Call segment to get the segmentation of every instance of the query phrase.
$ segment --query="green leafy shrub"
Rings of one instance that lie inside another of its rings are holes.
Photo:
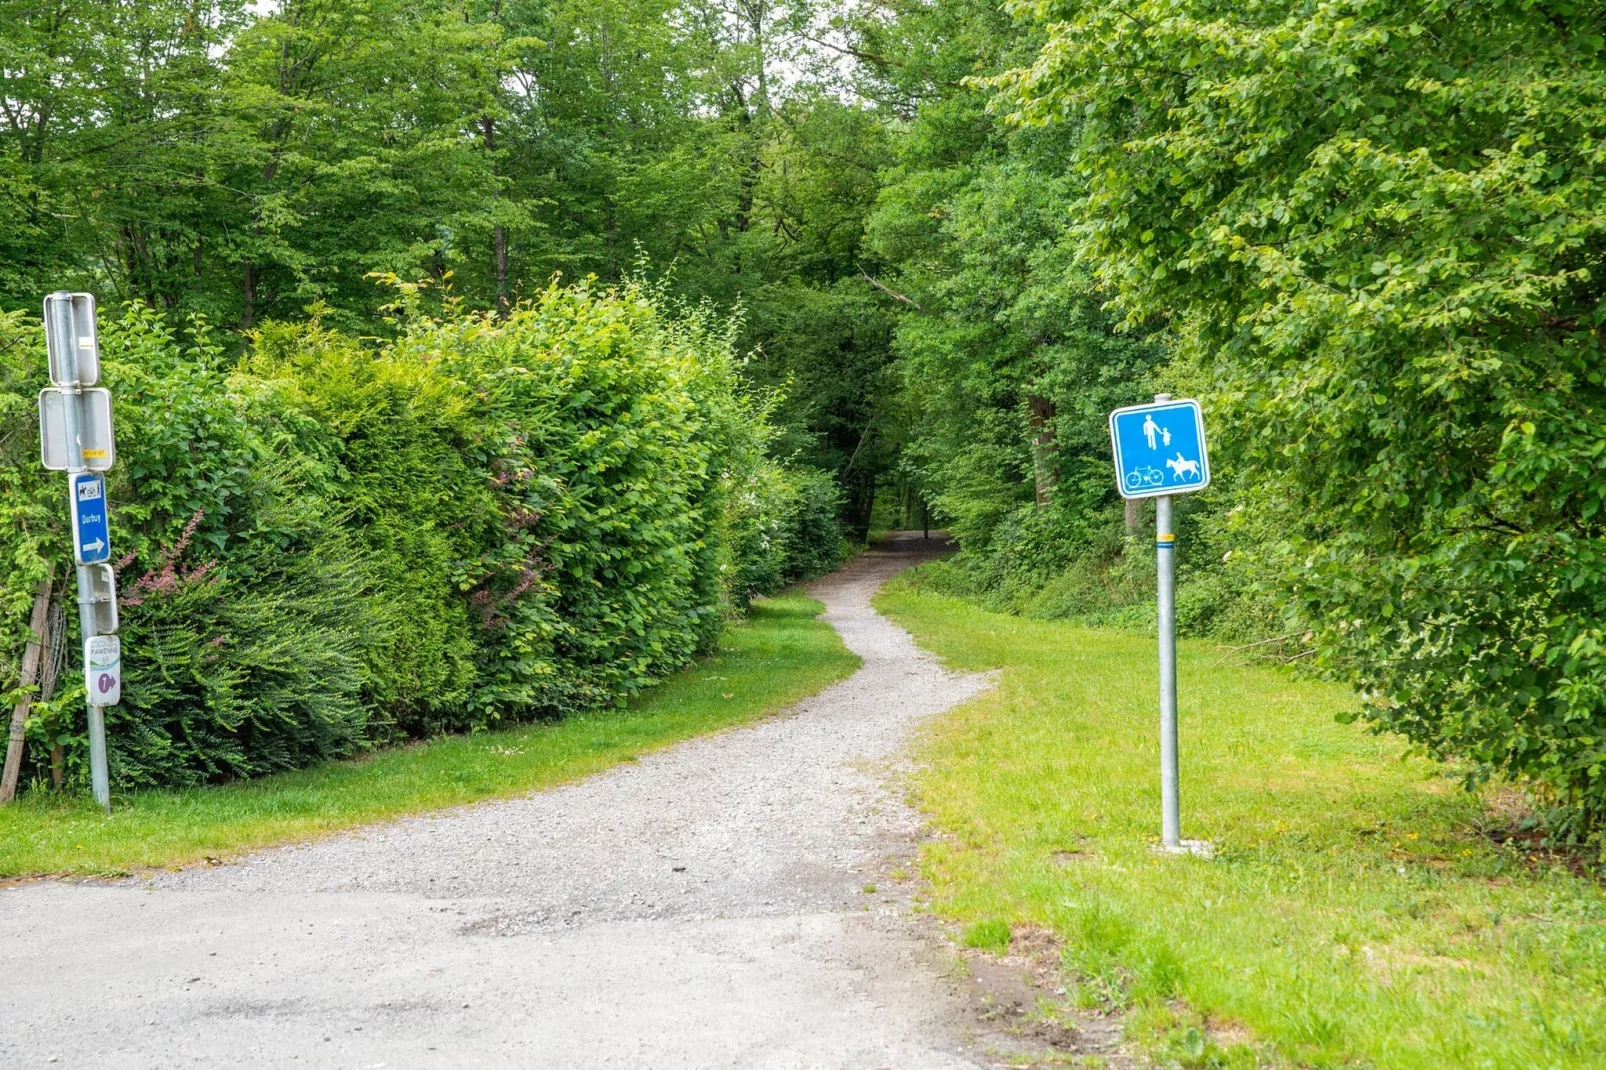
[[[503,321],[474,317],[445,322],[423,321],[406,332],[394,348],[395,359],[437,365],[442,376],[467,385],[482,429],[472,451],[494,496],[499,533],[476,557],[461,559],[455,582],[478,615],[481,672],[468,710],[475,725],[530,708],[556,712],[622,699],[709,646],[721,626],[727,546],[723,526],[730,489],[759,460],[752,443],[760,420],[738,389],[728,329],[700,312],[672,320],[640,289],[600,296],[582,288],[550,290]]]
[[[38,584],[46,578],[52,554],[66,542],[65,486],[59,481],[47,481],[40,469],[36,395],[48,382],[40,325],[19,313],[0,313],[0,540],[0,687],[8,704],[14,700],[32,601]]]
[[[815,577],[831,570],[847,556],[851,549],[840,522],[844,493],[839,483],[827,471],[803,465],[786,469],[790,492],[780,512],[782,516],[781,542],[784,558],[783,579],[788,582]]]
[[[102,324],[107,382],[115,392],[120,458],[108,481],[120,577],[126,674],[124,703],[108,713],[114,781],[123,786],[195,784],[295,767],[404,736],[479,728],[619,702],[711,646],[730,605],[833,564],[842,550],[830,477],[765,461],[766,413],[740,385],[730,327],[703,310],[668,309],[658,292],[553,288],[505,316],[422,316],[417,287],[402,285],[395,341],[375,348],[312,321],[261,327],[238,362],[229,360],[201,320],[182,334],[143,308]],[[0,539],[1,668],[13,691],[32,591],[50,565],[71,585],[60,477],[38,470],[32,396],[44,374],[38,326],[11,315],[0,320],[0,509],[11,522]],[[82,686],[70,671],[31,725],[29,765],[42,770],[50,742],[67,740],[69,776],[81,776],[81,723]]]
[[[229,387],[246,401],[264,437],[291,468],[300,493],[347,534],[370,600],[368,627],[373,638],[364,675],[366,702],[404,733],[426,732],[457,723],[469,701],[476,670],[475,620],[456,583],[459,563],[500,542],[497,507],[482,465],[468,453],[482,433],[468,385],[441,374],[432,364],[400,359],[389,350],[376,353],[315,323],[299,326],[272,324],[257,333],[254,346],[231,376]]]
[[[805,466],[788,467],[767,461],[735,497],[730,520],[733,561],[731,587],[734,599],[741,604],[756,595],[771,593],[792,582],[817,576],[831,569],[847,555],[847,545],[839,520],[843,496],[839,484],[825,471]]]
[[[228,361],[203,322],[195,321],[184,341],[154,312],[136,308],[120,319],[102,318],[104,379],[113,387],[120,461],[107,478],[120,577],[126,674],[123,704],[108,712],[114,777],[123,785],[186,784],[281,769],[350,752],[364,741],[368,714],[360,697],[357,646],[365,639],[361,576],[340,545],[341,531],[313,502],[302,501],[224,375]],[[54,565],[57,601],[71,606],[73,584],[62,476],[43,472],[34,457],[5,458],[6,495],[19,521],[5,533],[7,569],[0,577],[7,604],[6,677],[14,685],[34,577]],[[19,319],[12,321],[3,363],[6,436],[38,449],[31,404],[18,403],[44,369],[41,331]],[[36,711],[31,759],[41,769],[51,742],[67,739],[66,768],[81,773],[83,689],[78,675],[64,671],[58,693]],[[75,614],[69,614],[68,652],[77,649]]]
[[[363,702],[362,645],[367,637],[360,569],[325,549],[305,554],[277,554],[254,569],[228,573],[203,564],[184,568],[169,560],[128,587],[124,594],[126,683],[122,704],[107,711],[113,778],[126,786],[187,785],[289,769],[318,760],[348,755],[367,743],[370,715]]]

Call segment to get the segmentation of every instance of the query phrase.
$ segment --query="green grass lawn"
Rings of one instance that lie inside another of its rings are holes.
[[[1000,687],[931,726],[920,745],[926,765],[915,786],[923,807],[949,836],[933,843],[923,858],[936,909],[984,937],[1006,924],[1047,926],[1062,943],[1069,990],[1081,1003],[1129,1009],[1129,1034],[1185,1065],[1423,1068],[1606,1067],[1606,897],[1598,883],[1489,841],[1489,803],[1466,793],[1425,760],[1402,757],[1402,743],[1333,720],[1355,700],[1343,690],[1271,670],[1227,664],[1212,644],[1182,643],[1179,653],[1183,833],[1218,845],[1215,861],[1157,854],[1159,815],[1156,652],[1152,637],[986,613],[970,603],[920,590],[918,571],[891,583],[876,604],[952,665],[971,670],[1002,668]]]
[[[625,710],[605,710],[555,723],[443,739],[379,751],[367,757],[219,787],[172,792],[149,791],[116,797],[109,818],[88,802],[34,794],[0,810],[0,876],[39,874],[104,874],[189,863],[283,841],[303,839],[403,814],[525,792],[581,777],[690,736],[746,722],[781,709],[853,673],[859,664],[829,625],[814,618],[824,607],[801,595],[791,594],[754,603],[749,620],[728,630],[717,653],[658,685]]]

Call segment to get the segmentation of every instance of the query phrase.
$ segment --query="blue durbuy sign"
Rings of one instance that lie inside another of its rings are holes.
[[[1122,408],[1111,413],[1110,421],[1117,487],[1124,498],[1142,498],[1198,491],[1209,484],[1210,474],[1201,409],[1196,400],[1179,400]]]
[[[80,473],[72,476],[70,482],[70,500],[75,538],[75,556],[78,564],[94,564],[108,561],[111,555],[109,526],[104,477],[98,474]]]

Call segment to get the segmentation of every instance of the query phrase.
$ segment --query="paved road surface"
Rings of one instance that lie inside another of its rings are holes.
[[[231,865],[113,883],[28,883],[0,890],[0,1066],[166,1067],[183,1065],[381,1067],[535,1067],[952,1068],[976,1066],[961,1001],[933,967],[931,945],[897,903],[862,889],[918,833],[919,820],[888,786],[887,762],[896,761],[912,725],[977,693],[986,681],[946,672],[868,604],[879,582],[909,563],[919,538],[868,555],[815,586],[830,621],[865,664],[855,676],[800,705],[794,714],[685,743],[564,788],[380,826],[312,844],[272,850]]]

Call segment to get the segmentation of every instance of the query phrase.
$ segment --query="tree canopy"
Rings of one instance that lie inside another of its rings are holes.
[[[1601,647],[1606,609],[1602,462],[1606,457],[1606,385],[1601,358],[1606,244],[1606,61],[1599,4],[1334,3],[1163,3],[1020,3],[1018,11],[1051,24],[1033,60],[995,80],[1012,122],[1073,131],[1087,194],[1077,209],[1080,256],[1129,320],[1168,315],[1179,362],[1209,393],[1236,471],[1240,523],[1255,528],[1254,553],[1315,635],[1319,656],[1372,696],[1366,715],[1446,756],[1538,778],[1557,801],[1598,816],[1606,802],[1601,732],[1606,669]]]

